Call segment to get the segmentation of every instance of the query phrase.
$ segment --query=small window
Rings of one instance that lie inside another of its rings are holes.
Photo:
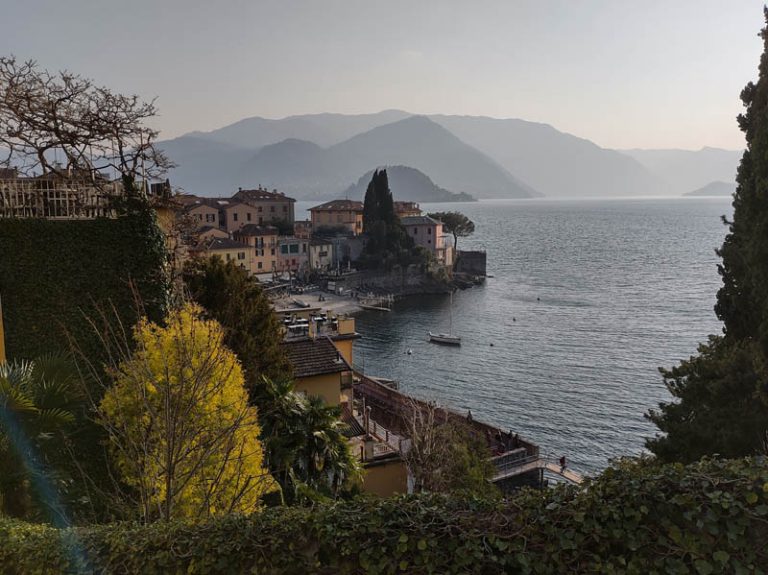
[[[274,213],[275,212],[275,208],[274,206],[270,206],[270,212]]]
[[[231,260],[231,256],[228,252],[226,255],[226,259],[227,261]]]
[[[202,214],[196,214],[196,218],[200,221],[202,221]]]
[[[284,244],[280,246],[280,253],[283,254],[287,255],[289,246]]]
[[[260,269],[262,269],[262,262],[258,262],[257,264],[257,268]]]
[[[291,244],[290,247],[290,253],[294,254],[298,254],[299,252],[299,245],[297,244]]]
[[[427,242],[429,244],[431,244],[431,239],[428,239]]]
[[[263,224],[263,219],[264,218],[260,217],[258,219],[258,224],[261,225]]]
[[[274,256],[275,254],[275,250],[273,247],[271,250],[271,255]]]
[[[215,218],[215,214],[209,214],[206,214],[206,222],[210,222],[209,223],[215,222],[216,216]]]
[[[233,213],[233,221],[236,222],[238,221],[238,215],[235,211],[235,213]]]
[[[287,213],[288,209],[288,207],[287,206],[283,206],[283,212],[286,213]]]
[[[414,235],[417,235],[418,229],[419,228],[414,228]]]
[[[304,243],[302,245],[302,253],[306,253],[307,249],[307,245],[308,244]]]
[[[252,214],[251,212],[247,212],[246,217],[247,217],[247,221],[250,222],[252,219]]]
[[[238,258],[238,260],[244,260],[245,258],[245,252],[238,252],[237,256]]]
[[[428,235],[431,235],[432,229],[433,228],[427,228]]]

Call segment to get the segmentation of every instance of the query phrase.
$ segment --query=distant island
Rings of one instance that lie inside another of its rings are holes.
[[[397,165],[386,167],[391,191],[397,200],[422,202],[426,203],[433,202],[466,202],[477,201],[474,197],[464,192],[455,193],[438,186],[426,174],[419,170],[408,166]],[[373,174],[373,169],[359,178],[359,180],[344,191],[343,195],[351,199],[362,199]]]
[[[735,192],[736,186],[735,184],[721,181],[714,181],[698,189],[684,194],[686,196],[731,196]]]

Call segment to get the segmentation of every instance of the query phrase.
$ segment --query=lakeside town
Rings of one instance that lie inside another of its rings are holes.
[[[61,575],[262,573],[279,575],[719,574],[768,574],[768,60],[768,6],[756,40],[754,15],[734,6],[575,6],[510,6],[410,6],[406,18],[395,4],[302,5],[227,3],[151,7],[151,19],[138,3],[95,12],[74,4],[45,6],[46,21],[70,33],[51,35],[34,7],[10,6],[0,32],[26,56],[0,55],[0,573]],[[713,109],[739,131],[738,150],[675,149],[676,143],[732,142]],[[550,114],[570,132],[510,115],[522,109],[530,119]],[[694,188],[691,198],[647,198],[644,194]],[[415,115],[386,105],[433,111],[438,102],[446,114]],[[717,34],[730,46],[707,42]]]
[[[209,198],[171,193],[168,182],[143,186],[174,255],[174,265],[182,270],[189,260],[203,261],[213,257],[236,267],[263,285],[283,334],[282,347],[291,364],[296,392],[323,399],[324,404],[338,409],[351,450],[363,465],[362,490],[382,496],[414,492],[414,478],[403,458],[410,448],[409,427],[413,409],[434,413],[430,416],[462,422],[487,444],[495,472],[491,480],[506,493],[525,485],[544,486],[545,472],[578,484],[583,478],[561,461],[541,456],[539,447],[512,430],[501,430],[447,407],[403,395],[387,374],[367,374],[354,360],[354,341],[361,336],[355,329],[354,314],[364,309],[391,311],[394,298],[421,293],[446,293],[456,288],[454,274],[464,287],[481,282],[485,274],[485,252],[456,251],[442,222],[423,213],[416,202],[392,201],[394,213],[409,238],[429,254],[430,271],[439,270],[440,281],[427,279],[421,266],[409,266],[400,285],[381,280],[382,273],[355,269],[366,245],[362,202],[345,199],[334,200],[311,207],[311,220],[295,220],[294,199],[273,189],[240,189],[230,197]],[[0,173],[0,218],[43,218],[53,221],[77,221],[112,215],[107,207],[125,194],[119,182],[106,182],[101,187],[73,178],[26,178],[11,170]]]

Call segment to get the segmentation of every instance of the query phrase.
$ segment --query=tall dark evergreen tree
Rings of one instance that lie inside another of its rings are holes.
[[[186,268],[184,277],[186,285],[193,299],[224,327],[226,336],[225,342],[238,356],[244,368],[246,384],[253,399],[255,387],[261,385],[264,376],[275,379],[290,377],[291,373],[289,362],[280,344],[282,340],[279,324],[272,311],[271,304],[257,281],[232,262],[223,262],[218,256],[205,261],[194,262]]]
[[[659,410],[653,410],[647,415],[665,435],[649,440],[646,445],[659,457],[665,460],[690,461],[709,454],[736,457],[765,450],[768,426],[768,9],[763,9],[767,25],[760,33],[764,43],[757,84],[750,82],[740,94],[746,111],[738,117],[739,126],[746,136],[746,148],[737,173],[738,186],[733,200],[734,214],[722,247],[717,253],[723,258],[718,270],[724,282],[717,295],[716,314],[724,323],[723,336],[712,336],[707,344],[700,347],[699,354],[671,370],[662,370],[668,389],[678,402],[661,404]]]
[[[411,254],[413,243],[406,232],[395,212],[393,197],[389,187],[386,169],[375,171],[369,184],[365,196],[363,214],[363,224],[364,230],[368,237],[365,252],[372,266],[377,267],[395,262],[406,263]]]

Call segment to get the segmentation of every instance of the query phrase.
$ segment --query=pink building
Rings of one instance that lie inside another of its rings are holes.
[[[452,265],[453,261],[453,250],[451,245],[445,241],[443,227],[443,223],[428,216],[407,216],[400,219],[408,234],[414,241],[415,245],[424,247],[430,251],[441,264],[448,265]]]

